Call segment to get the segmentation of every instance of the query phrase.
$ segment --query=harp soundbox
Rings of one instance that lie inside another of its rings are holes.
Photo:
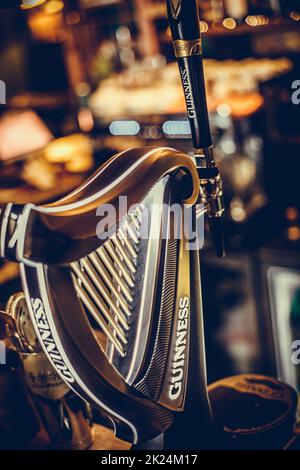
[[[52,364],[71,388],[89,402],[103,411],[113,422],[117,436],[136,444],[153,439],[172,427],[176,415],[189,414],[189,426],[210,421],[210,411],[206,394],[204,348],[201,308],[198,249],[190,249],[190,242],[184,230],[184,213],[188,217],[192,228],[196,226],[196,206],[199,196],[199,180],[197,170],[191,158],[177,151],[167,148],[146,148],[130,150],[114,156],[80,187],[69,195],[56,203],[40,207],[9,204],[1,211],[1,255],[19,262],[24,290],[39,339]],[[122,210],[119,197],[126,195],[126,211]],[[200,414],[195,413],[195,400]]]

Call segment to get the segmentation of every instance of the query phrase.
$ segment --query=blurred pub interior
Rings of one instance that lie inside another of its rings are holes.
[[[206,81],[211,122],[218,161],[224,181],[226,212],[225,228],[227,256],[223,261],[215,258],[208,233],[201,255],[208,372],[208,383],[233,374],[253,372],[277,376],[299,389],[300,376],[291,362],[291,345],[300,330],[300,178],[300,0],[202,0],[199,4],[204,48]],[[26,10],[8,9],[0,12],[0,78],[6,85],[6,103],[0,104],[0,204],[10,201],[39,204],[55,200],[76,187],[103,162],[116,153],[131,147],[152,146],[168,146],[191,152],[190,130],[185,113],[185,106],[166,17],[165,2],[160,0],[48,0],[38,7]],[[3,310],[10,295],[21,290],[17,265],[0,261],[0,302]]]

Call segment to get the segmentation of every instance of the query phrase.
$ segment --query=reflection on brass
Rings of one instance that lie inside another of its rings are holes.
[[[120,322],[127,331],[129,327],[125,317],[119,306],[115,304],[112,300],[111,293],[106,287],[100,276],[98,276],[91,263],[88,258],[79,261],[84,269],[85,273],[90,277],[95,286],[101,294],[113,313],[114,313],[116,317]],[[109,286],[112,284],[110,282]]]
[[[138,239],[129,221],[126,221],[125,225],[124,225],[126,230],[130,236],[133,242],[137,245],[138,243]]]
[[[117,342],[117,351],[124,357],[126,353],[124,346],[128,343],[127,334],[130,331],[128,318],[132,315],[133,287],[140,276],[136,276],[137,270],[135,263],[137,256],[137,247],[132,247],[130,236],[123,232],[119,238],[119,227],[114,235],[105,242],[103,246],[78,262],[71,263],[72,270],[74,275],[73,280],[77,283],[75,287],[81,300],[85,308],[97,322],[107,336],[109,348]],[[137,237],[139,237],[141,226],[139,219],[142,213],[141,209],[137,208],[131,215],[132,219],[136,216],[136,225]],[[110,341],[109,331],[114,338],[113,342]],[[102,264],[102,260],[106,266],[105,268]],[[127,300],[129,300],[131,305],[128,305]],[[109,358],[112,353],[108,353]],[[124,243],[126,239],[128,243]],[[125,293],[126,300],[123,295]]]
[[[92,283],[89,279],[88,276],[83,273],[76,263],[73,263],[72,268],[77,277],[78,281],[79,281],[81,286],[85,288],[86,293],[88,293],[96,306],[99,308],[101,313],[105,319],[113,328],[119,338],[126,344],[126,338],[124,332],[121,327],[118,323],[115,318],[111,313],[109,309],[103,301],[97,290],[95,288]],[[127,321],[125,323],[125,328],[128,329]],[[120,315],[119,319],[121,320],[124,318]],[[102,295],[104,294],[100,291]]]
[[[21,341],[22,347],[22,352],[28,352],[26,353],[37,352],[41,352],[41,348],[31,320],[24,292],[20,292],[12,295],[9,299],[6,305],[6,312],[14,319],[16,327],[16,331]]]
[[[134,287],[134,283],[132,278],[122,261],[121,261],[116,253],[112,244],[110,240],[106,242],[105,246],[111,258],[117,267],[118,267],[119,271],[126,281],[127,283],[130,287]]]
[[[100,275],[103,279],[110,290],[111,292],[117,300],[119,304],[122,308],[128,317],[131,315],[131,312],[126,301],[123,296],[121,292],[118,290],[108,272],[102,264],[100,260],[95,253],[92,253],[89,257],[92,261],[93,262],[95,267]],[[122,288],[122,286],[118,284],[118,287]]]
[[[135,248],[128,239],[122,228],[119,228],[118,235],[118,236],[126,246],[130,254],[133,258],[137,258],[137,252]]]
[[[140,202],[157,181],[167,175],[181,169],[192,178],[190,197],[184,200],[185,204],[192,205],[197,201],[199,194],[199,178],[196,167],[191,158],[181,152],[168,148],[145,147],[137,149],[131,149],[116,155],[101,166],[95,174],[76,190],[59,201],[39,208],[41,219],[47,228],[63,236],[67,236],[72,239],[82,238],[83,228],[85,232],[90,231],[90,235],[96,235],[96,229],[99,219],[96,213],[96,209],[103,204],[112,204],[117,210],[117,223],[122,215],[119,211],[119,195],[127,195],[127,206],[131,207]],[[116,222],[113,218],[108,221],[107,231],[112,229]],[[132,239],[135,243],[134,231],[132,226],[133,235]]]
[[[95,306],[90,299],[83,288],[78,284],[77,280],[74,275],[74,285],[76,289],[78,295],[86,307],[100,327],[117,349],[121,356],[124,357],[124,352],[123,347],[112,331],[99,313]]]
[[[123,246],[119,239],[118,239],[116,233],[111,239],[113,240],[115,247],[116,247],[125,263],[132,273],[136,273],[136,269],[132,261],[126,252],[126,251]]]
[[[128,301],[132,303],[133,299],[129,290],[127,286],[115,267],[115,265],[111,262],[110,258],[105,251],[103,247],[102,249],[97,250],[97,252],[104,264],[105,265],[112,276],[116,281],[122,292],[125,296]],[[92,260],[95,258],[91,258]]]
[[[199,39],[193,40],[177,40],[173,42],[174,46],[175,54],[177,58],[182,58],[199,55],[202,55],[202,42],[200,37]]]

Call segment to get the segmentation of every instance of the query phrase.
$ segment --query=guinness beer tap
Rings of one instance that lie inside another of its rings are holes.
[[[201,192],[200,202],[204,204],[209,217],[209,221],[217,255],[222,258],[225,254],[222,224],[222,218],[224,211],[223,200],[222,181],[215,161],[209,120],[204,75],[202,46],[198,8],[196,0],[167,0],[169,22],[172,34],[175,53],[177,59],[186,101],[187,112],[191,128],[195,158],[200,180]]]

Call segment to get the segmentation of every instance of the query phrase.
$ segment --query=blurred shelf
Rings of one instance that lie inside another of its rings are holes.
[[[100,125],[107,127],[114,121],[137,121],[142,127],[151,125],[162,126],[166,121],[171,120],[185,121],[186,117],[184,97],[180,100],[182,90],[178,88],[178,97],[176,110],[167,109],[163,112],[156,107],[148,110],[142,106],[140,110],[125,109],[110,115],[106,115],[95,108],[93,110],[95,118]],[[208,97],[208,108],[210,113],[213,114],[217,112],[220,105],[226,104],[230,109],[230,115],[232,119],[238,119],[252,116],[260,110],[264,105],[265,101],[262,95],[256,92],[243,93],[229,94],[226,96],[218,98],[211,96]],[[152,102],[155,104],[155,95]]]
[[[300,23],[291,19],[285,18],[269,18],[267,24],[257,25],[250,25],[246,23],[238,24],[232,29],[227,28],[222,24],[217,24],[208,26],[208,31],[202,33],[208,37],[235,35],[262,34],[260,33],[272,33],[276,32],[280,30],[286,30],[291,28],[289,27],[299,28]]]
[[[0,204],[4,204],[10,202],[18,203],[23,204],[30,203],[37,204],[41,204],[58,198],[69,192],[80,185],[85,179],[87,175],[67,175],[59,178],[59,183],[52,189],[44,191],[41,191],[24,185],[23,187],[15,188],[0,189]]]
[[[209,24],[205,22],[201,22],[202,24],[202,34],[204,37],[213,38],[230,36],[262,34],[272,33],[280,31],[295,29],[299,29],[300,21],[296,21],[288,18],[273,18],[269,19],[267,24],[257,25],[252,26],[244,22],[235,26],[231,28],[226,27],[221,23],[213,24]],[[162,41],[167,42],[171,42],[171,36],[168,29],[167,32],[161,36]]]
[[[167,18],[167,13],[166,6],[165,2],[157,4],[157,3],[150,4],[148,8],[148,14],[150,18],[154,20],[156,19]]]
[[[50,92],[46,93],[36,93],[26,92],[21,94],[13,96],[8,102],[9,107],[16,109],[26,109],[30,108],[40,110],[55,110],[58,108],[66,107],[69,103],[69,97],[67,93],[54,93]]]

